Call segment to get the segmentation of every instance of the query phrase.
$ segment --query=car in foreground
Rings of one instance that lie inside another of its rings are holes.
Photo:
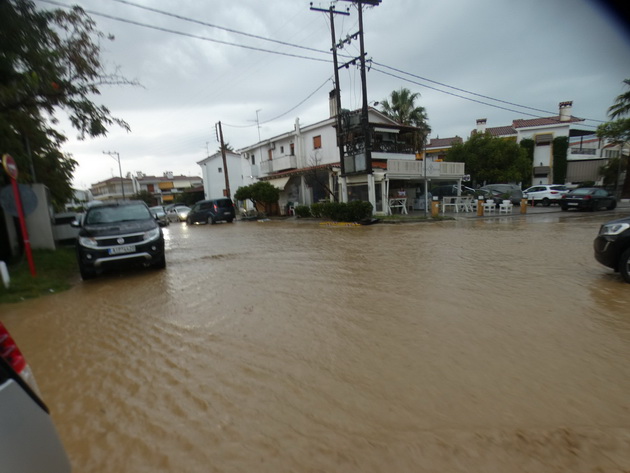
[[[71,465],[52,420],[48,408],[42,400],[29,367],[14,340],[4,325],[0,321],[0,471],[15,473],[49,472],[54,473],[70,473]]]
[[[154,207],[150,207],[150,210],[155,217],[159,225],[163,227],[168,226],[170,223],[165,210],[163,206],[152,206]]]
[[[81,275],[84,280],[93,278],[105,269],[117,267],[137,265],[146,266],[162,269],[166,267],[164,237],[160,226],[146,204],[141,201],[110,201],[88,209],[80,223],[76,221],[71,224],[79,229],[76,246],[78,263]]]
[[[183,205],[177,205],[166,209],[167,218],[171,222],[185,222],[189,212],[190,212],[190,207]]]
[[[188,214],[186,221],[189,225],[200,223],[207,223],[214,224],[221,220],[230,223],[235,219],[235,210],[232,200],[228,198],[221,198],[219,199],[203,200],[195,203]]]
[[[584,187],[571,190],[567,193],[563,194],[559,202],[560,206],[563,211],[568,211],[569,209],[586,210],[594,211],[603,209],[612,210],[616,208],[617,203],[615,197],[604,189],[591,187]]]
[[[558,204],[563,195],[570,191],[565,185],[535,185],[523,191],[523,197],[529,201],[527,202],[533,202],[533,206],[540,204],[546,207],[552,204]]]
[[[630,284],[630,217],[626,217],[608,222],[601,226],[598,234],[593,243],[595,259],[602,264],[620,273],[626,282]]]

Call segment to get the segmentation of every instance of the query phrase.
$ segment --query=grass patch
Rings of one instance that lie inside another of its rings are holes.
[[[26,255],[18,262],[9,266],[10,284],[9,288],[5,288],[0,279],[0,304],[7,303],[14,303],[48,294],[59,292],[69,289],[76,281],[79,275],[75,252],[73,248],[62,248],[55,250],[33,250],[33,258],[37,276],[32,277]]]

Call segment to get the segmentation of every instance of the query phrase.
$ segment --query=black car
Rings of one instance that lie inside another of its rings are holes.
[[[197,223],[208,223],[213,224],[219,221],[225,221],[229,223],[233,222],[235,215],[235,210],[232,200],[228,198],[221,198],[219,199],[203,200],[194,204],[190,210],[186,218],[186,221],[189,225]]]
[[[574,189],[563,195],[559,202],[560,207],[564,212],[570,209],[585,210],[589,210],[594,211],[604,209],[612,210],[616,208],[617,203],[615,197],[604,189],[588,187]]]
[[[620,272],[626,282],[630,283],[630,217],[626,217],[608,222],[600,227],[598,235],[594,241],[594,249],[595,259],[602,264],[618,272]]]
[[[163,233],[154,216],[143,201],[113,201],[90,207],[85,214],[81,222],[75,221],[72,226],[80,228],[77,240],[77,256],[80,272],[83,279],[91,279],[104,269],[129,265],[141,265],[162,269],[166,267]]]

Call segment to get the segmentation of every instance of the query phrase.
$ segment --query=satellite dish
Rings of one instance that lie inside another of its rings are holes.
[[[25,216],[30,214],[36,210],[38,206],[38,199],[36,195],[30,187],[30,186],[23,184],[18,184],[18,188],[22,204],[23,211]],[[18,212],[16,203],[14,198],[14,194],[11,186],[5,186],[0,191],[0,204],[4,210],[7,213],[14,217],[18,217]]]

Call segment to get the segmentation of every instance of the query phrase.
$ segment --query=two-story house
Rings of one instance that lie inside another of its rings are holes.
[[[334,104],[330,104],[330,118],[303,127],[297,118],[293,130],[240,149],[241,154],[251,165],[251,175],[268,182],[280,189],[279,205],[282,212],[297,204],[307,205],[324,200],[336,200],[344,202],[351,200],[370,201],[376,214],[390,213],[390,197],[404,195],[408,197],[407,207],[413,208],[430,180],[448,180],[461,182],[464,172],[464,163],[446,163],[428,159],[423,161],[414,148],[412,136],[418,129],[400,124],[373,108],[369,108],[368,113],[371,142],[371,173],[362,171],[365,167],[365,156],[346,156],[344,175],[341,168],[340,153],[337,141],[337,123]],[[343,121],[360,120],[359,112],[344,112]]]
[[[205,199],[214,199],[227,196],[227,189],[226,185],[229,184],[229,197],[235,202],[234,195],[238,188],[252,184],[255,180],[252,175],[250,167],[250,161],[239,154],[232,151],[226,150],[226,159],[224,164],[222,154],[218,152],[196,163],[200,166],[202,172],[204,193]]]
[[[126,178],[114,177],[92,184],[89,190],[95,200],[101,201],[127,199],[135,193],[132,179],[128,177]]]
[[[553,184],[553,140],[558,137],[569,137],[583,133],[579,130],[572,129],[572,125],[584,120],[572,116],[572,101],[559,103],[559,114],[555,116],[529,119],[518,119],[513,121],[513,125],[487,128],[487,122],[485,118],[477,120],[477,126],[473,133],[489,133],[493,136],[515,140],[518,144],[524,139],[532,139],[535,143],[533,160],[532,179],[532,184]]]
[[[137,172],[135,175],[131,176],[133,183],[133,193],[137,193],[145,191],[151,194],[154,198],[157,205],[165,205],[175,201],[182,193],[196,188],[202,186],[202,178],[197,176],[174,175],[174,173],[167,171],[161,176],[148,176],[141,172]]]

